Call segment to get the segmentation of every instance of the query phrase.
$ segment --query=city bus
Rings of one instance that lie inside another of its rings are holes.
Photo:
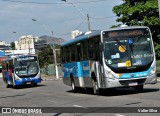
[[[112,88],[125,87],[130,87],[134,88],[138,92],[143,91],[144,85],[147,84],[154,84],[157,82],[156,71],[156,60],[153,42],[152,36],[149,27],[143,26],[129,26],[127,27],[119,27],[106,30],[92,31],[83,34],[76,37],[76,38],[66,42],[62,44],[61,49],[62,58],[63,78],[63,83],[67,85],[71,86],[73,91],[76,92],[78,88],[83,88],[87,90],[86,88],[90,88],[94,94],[99,94],[100,90]]]
[[[30,85],[37,86],[37,83],[41,83],[40,67],[39,66],[38,57],[35,55],[22,55],[18,56],[14,56],[10,58],[8,58],[2,61],[2,72],[3,80],[6,84],[6,87],[13,87],[15,88],[21,85],[26,85],[24,84]]]

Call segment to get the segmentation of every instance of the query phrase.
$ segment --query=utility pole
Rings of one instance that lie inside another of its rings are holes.
[[[87,19],[88,27],[88,31],[90,31],[90,21],[89,14],[87,14]]]
[[[158,4],[159,12],[159,19],[160,17],[160,0],[158,0]]]
[[[55,47],[55,43],[54,42],[53,47],[49,44],[53,51],[54,57],[55,68],[56,74],[56,78],[59,79],[58,71],[57,60]],[[54,33],[55,32],[51,31],[52,37],[53,39],[53,35]]]
[[[49,45],[51,48],[53,52],[54,61],[55,65],[56,77],[58,80],[59,78],[58,71],[57,60],[56,55],[55,44],[54,42],[53,46],[49,43],[46,44]],[[51,36],[53,39],[54,32],[52,31],[48,31],[51,32]],[[47,30],[49,30],[49,28],[45,25],[44,25]],[[36,19],[32,19],[32,21],[38,21]]]

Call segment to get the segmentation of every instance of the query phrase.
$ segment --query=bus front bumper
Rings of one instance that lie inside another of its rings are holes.
[[[106,88],[113,88],[118,87],[133,86],[147,84],[154,84],[158,81],[157,80],[156,74],[152,74],[154,75],[150,75],[146,77],[133,78],[129,79],[124,79],[110,78],[105,78],[106,86]]]
[[[41,77],[39,78],[22,78],[22,80],[15,80],[15,86],[19,85],[32,84],[41,83],[41,79],[42,81]]]

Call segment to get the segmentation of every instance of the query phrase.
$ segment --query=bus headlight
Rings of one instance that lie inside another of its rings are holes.
[[[151,75],[155,74],[156,72],[156,67],[152,67],[150,74]]]
[[[114,76],[111,72],[107,72],[107,74],[108,78],[112,78],[113,80]]]
[[[41,78],[41,75],[39,74],[37,74],[35,78]]]
[[[15,80],[23,80],[20,78],[16,75],[15,76]]]

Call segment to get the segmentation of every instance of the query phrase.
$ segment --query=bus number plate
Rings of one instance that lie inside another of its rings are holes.
[[[31,84],[31,82],[26,82],[26,84]]]
[[[139,84],[137,82],[133,82],[128,84],[130,85],[128,86],[135,86]]]

